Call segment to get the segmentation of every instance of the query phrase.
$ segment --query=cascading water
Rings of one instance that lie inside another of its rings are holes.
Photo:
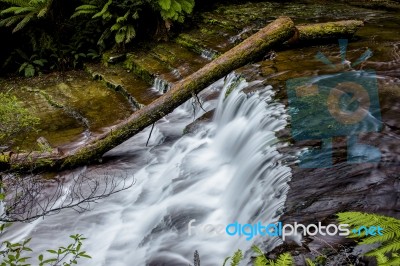
[[[200,99],[210,99],[217,91],[220,95],[218,100],[208,100],[203,103],[203,108],[210,110],[216,107],[213,120],[204,124],[194,133],[180,136],[185,125],[193,120],[193,102],[189,101],[157,123],[149,143],[149,147],[145,147],[150,127],[107,154],[118,158],[96,169],[96,173],[103,170],[128,173],[136,178],[136,184],[128,190],[121,192],[99,202],[92,211],[81,214],[68,210],[24,226],[25,230],[18,228],[9,231],[6,236],[17,240],[29,236],[33,236],[32,245],[38,251],[64,244],[69,234],[80,233],[87,237],[85,248],[94,259],[84,261],[84,265],[140,266],[145,265],[187,265],[192,262],[194,250],[199,250],[202,265],[221,265],[224,259],[239,248],[248,251],[253,243],[262,244],[267,249],[277,244],[280,240],[267,237],[247,241],[244,236],[211,236],[198,233],[188,236],[188,222],[196,218],[196,225],[203,224],[226,225],[236,221],[240,223],[273,223],[278,221],[285,199],[291,172],[289,167],[283,164],[284,157],[277,150],[279,144],[275,132],[284,128],[286,124],[286,116],[284,106],[273,101],[273,89],[260,84],[252,86],[258,88],[247,94],[242,91],[251,85],[231,74],[227,78],[212,85],[199,95]],[[94,174],[88,168],[79,170]],[[236,87],[230,92],[234,83]]]
[[[154,79],[154,83],[153,87],[154,89],[162,94],[163,94],[168,91],[171,87],[171,85],[166,81],[159,77],[157,77]]]

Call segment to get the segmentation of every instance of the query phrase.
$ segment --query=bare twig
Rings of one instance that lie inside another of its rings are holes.
[[[0,222],[29,222],[42,217],[59,213],[61,210],[71,208],[80,213],[91,209],[93,203],[95,203],[99,200],[121,191],[125,190],[133,186],[135,179],[129,180],[129,176],[119,176],[106,174],[90,176],[84,173],[82,173],[73,177],[71,181],[67,182],[63,180],[54,178],[49,180],[37,175],[34,175],[22,177],[14,175],[3,176],[3,189],[6,196],[4,203],[4,211],[0,215]]]
[[[152,125],[152,126],[151,130],[149,134],[149,136],[146,143],[146,147],[147,147],[151,137],[155,124],[154,122]]]

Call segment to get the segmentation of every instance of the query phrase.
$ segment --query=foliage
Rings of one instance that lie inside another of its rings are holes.
[[[368,244],[380,244],[380,246],[375,249],[370,251],[365,254],[367,256],[372,256],[376,258],[379,265],[400,265],[400,220],[394,218],[376,214],[357,212],[344,212],[338,214],[338,219],[341,224],[348,224],[354,228],[359,228],[362,226],[368,227],[375,226],[379,226],[383,228],[383,235],[375,234],[377,235],[367,235],[363,231],[360,237],[358,234],[352,234],[348,237],[355,238],[360,238],[359,244],[363,245]]]
[[[273,266],[289,266],[293,265],[293,259],[290,253],[286,253],[280,254],[276,260],[268,259],[264,254],[260,248],[256,246],[252,246],[253,251],[258,255],[254,261],[254,266],[266,266],[264,265]]]
[[[30,131],[35,130],[35,126],[39,123],[39,119],[35,117],[26,109],[22,105],[15,96],[5,93],[0,93],[0,146],[12,144],[13,140],[19,135]]]
[[[51,249],[47,250],[47,256],[40,254],[37,259],[37,262],[32,265],[37,265],[41,266],[50,265],[54,266],[59,265],[69,266],[77,263],[78,259],[85,258],[91,258],[85,251],[81,250],[82,246],[82,242],[86,239],[82,235],[76,234],[69,237],[74,241],[66,247],[60,247],[54,250]],[[0,251],[0,256],[2,256],[2,261],[0,264],[2,266],[30,266],[31,264],[25,262],[32,257],[28,257],[30,252],[33,250],[27,246],[31,240],[31,237],[21,242],[13,243],[6,241],[3,242]]]
[[[224,262],[223,265],[224,266],[225,266],[228,261],[231,260],[231,264],[229,265],[234,266],[238,266],[240,262],[241,260],[242,262],[243,256],[242,252],[239,248],[234,254],[232,257],[227,257]]]
[[[143,3],[142,1],[122,1],[108,0],[107,2],[96,0],[98,1],[90,1],[89,4],[85,4],[77,7],[75,12],[70,18],[75,18],[82,15],[91,15],[91,19],[98,21],[104,25],[104,30],[97,42],[98,45],[103,48],[105,47],[105,42],[113,33],[116,44],[127,44],[133,40],[136,35],[135,26],[134,27],[135,22],[139,17],[140,8]]]
[[[72,1],[52,0],[0,0],[0,27],[10,28],[12,33],[21,33],[10,35],[9,51],[5,59],[8,63],[2,67],[7,71],[16,70],[20,73],[29,77],[45,71],[66,69],[80,67],[84,61],[100,58],[102,52],[107,49],[115,47],[123,49],[142,33],[142,35],[149,35],[150,23],[156,22],[154,26],[163,24],[158,22],[166,21],[165,25],[171,25],[172,20],[182,24],[185,17],[192,12],[195,4],[194,0],[76,0]]]
[[[40,69],[48,62],[46,59],[41,58],[36,54],[31,55],[33,56],[28,57],[24,52],[19,49],[16,49],[16,51],[20,56],[23,60],[23,62],[20,67],[19,69],[19,73],[23,73],[25,77],[33,77],[35,74],[40,73]]]
[[[253,264],[255,266],[289,266],[293,265],[293,259],[290,253],[286,253],[280,254],[276,260],[268,259],[265,255],[263,251],[257,246],[253,246],[252,249],[256,254],[257,256],[254,261]],[[236,251],[232,257],[227,257],[222,265],[225,266],[228,261],[231,260],[231,266],[238,266],[239,264],[243,259],[243,255],[241,250],[240,249]]]
[[[82,248],[83,242],[86,238],[79,234],[69,236],[74,241],[66,247],[62,246],[56,249],[51,249],[47,250],[47,255],[40,254],[37,258],[35,265],[44,266],[55,266],[60,265],[69,266],[78,263],[78,260],[82,258],[91,258]],[[32,264],[26,262],[32,257],[29,257],[29,253],[33,251],[28,245],[31,241],[31,237],[25,240],[18,242],[3,241],[0,245],[0,256],[2,259],[0,266],[31,266]],[[6,228],[10,227],[13,223],[5,222],[0,222],[0,235],[3,234]],[[5,193],[3,191],[3,184],[0,182],[0,205],[3,207],[5,197]]]
[[[53,0],[0,0],[1,2],[13,5],[5,9],[0,12],[1,15],[8,15],[8,17],[1,20],[0,22],[0,26],[6,26],[8,27],[16,24],[13,30],[14,33],[20,30],[26,26],[29,22],[36,18],[40,19],[46,16],[50,10]]]
[[[306,258],[306,262],[307,266],[316,266],[316,265],[310,258]]]
[[[162,17],[165,19],[169,19],[180,22],[183,22],[184,20],[185,15],[188,14],[192,13],[194,5],[194,0],[158,0],[158,4],[160,8],[160,12]]]

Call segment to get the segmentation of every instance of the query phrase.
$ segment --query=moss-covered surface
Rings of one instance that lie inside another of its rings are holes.
[[[28,86],[26,81],[21,80],[12,82],[2,81],[1,84],[1,91],[9,91],[24,103],[24,107],[28,109],[32,114],[40,119],[40,124],[37,126],[38,132],[32,132],[28,135],[21,136],[14,145],[14,149],[31,150],[37,149],[36,139],[41,136],[45,137],[52,145],[56,146],[71,142],[77,139],[84,130],[83,126],[75,119],[64,112],[62,108],[58,108],[51,104],[42,94],[39,89],[33,89],[32,85]]]
[[[165,75],[169,73],[175,69],[171,66],[165,62],[160,60],[146,50],[144,51],[139,50],[128,54],[126,59],[124,63],[124,67],[132,72],[136,75],[144,80],[149,84],[152,85],[156,77],[161,75]]]
[[[42,89],[58,102],[63,103],[63,105],[74,110],[87,119],[91,131],[101,131],[101,128],[113,125],[116,122],[129,116],[131,112],[131,108],[129,104],[122,95],[116,93],[100,83],[92,79],[92,77],[83,72],[81,72],[73,77],[72,80],[52,85]]]
[[[150,52],[161,61],[165,62],[171,66],[179,71],[179,74],[183,77],[188,75],[196,71],[209,62],[197,54],[183,47],[183,46],[173,42],[165,42],[158,44],[152,48]]]
[[[60,146],[77,141],[82,138],[82,135],[85,130],[89,130],[93,132],[101,132],[103,127],[111,126],[117,122],[124,119],[130,115],[131,111],[129,105],[122,96],[108,89],[100,83],[93,80],[90,76],[83,72],[70,71],[61,76],[56,76],[50,75],[32,79],[15,79],[11,81],[3,80],[0,84],[2,91],[8,91],[23,102],[25,107],[34,115],[41,119],[38,128],[38,132],[32,132],[27,136],[22,136],[14,146],[14,149],[30,150],[34,150],[38,149],[36,139],[41,136],[45,137],[53,147]]]
[[[207,40],[202,38],[198,36],[199,32],[201,35],[201,30],[195,30],[198,32],[183,33],[178,36],[175,40],[175,42],[198,54],[203,56],[209,59],[212,59],[219,55],[223,50],[221,48],[221,43],[218,41],[222,40],[218,35],[211,39]],[[230,44],[224,39],[225,44],[222,47],[226,47]],[[230,46],[234,46],[231,43]]]
[[[317,40],[321,41],[325,39],[333,39],[348,38],[354,35],[357,30],[364,25],[363,21],[357,20],[345,20],[347,21],[321,23],[297,26],[299,34],[299,41],[301,41],[309,43]]]
[[[91,74],[93,78],[104,81],[108,87],[119,92],[130,102],[134,101],[134,106],[137,110],[141,105],[146,105],[150,103],[160,96],[159,94],[150,88],[149,84],[136,76],[130,71],[124,68],[120,65],[113,65],[105,66],[101,64],[87,64],[85,68]]]

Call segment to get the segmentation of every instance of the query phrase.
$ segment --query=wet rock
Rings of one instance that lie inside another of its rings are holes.
[[[183,134],[194,134],[201,128],[204,123],[207,123],[211,121],[213,117],[215,110],[211,110],[207,112],[193,122],[188,125],[184,128]]]

